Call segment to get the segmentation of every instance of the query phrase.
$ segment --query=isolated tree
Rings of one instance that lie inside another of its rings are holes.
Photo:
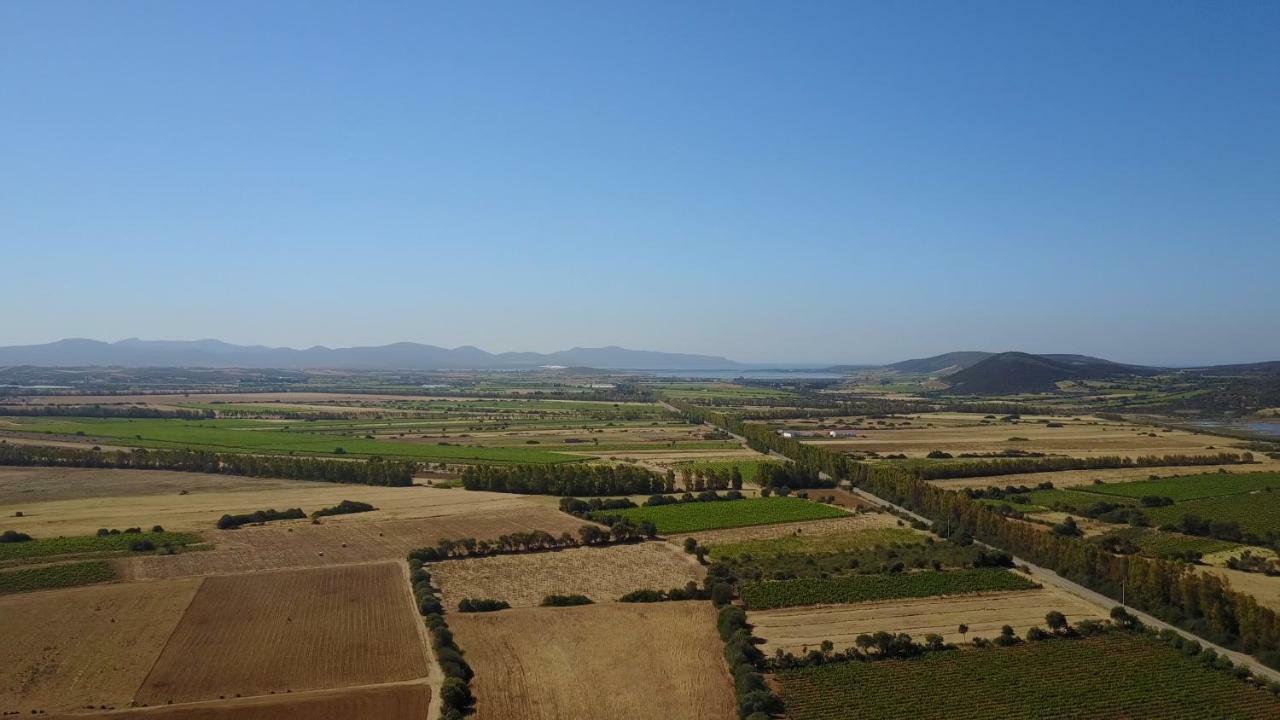
[[[957,631],[962,635],[962,641],[966,638],[969,628],[967,624],[961,623],[958,627]]]
[[[1046,623],[1051,630],[1056,633],[1060,632],[1067,627],[1068,623],[1064,614],[1058,611],[1051,611],[1045,615]]]

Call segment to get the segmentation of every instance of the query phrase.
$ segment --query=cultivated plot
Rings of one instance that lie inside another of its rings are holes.
[[[549,552],[505,555],[442,561],[428,566],[441,591],[446,609],[453,610],[463,598],[504,600],[516,607],[537,605],[549,594],[582,594],[597,602],[614,601],[624,594],[637,589],[668,589],[685,586],[689,582],[701,582],[706,572],[691,556],[665,542],[644,542],[601,548],[585,547]]]
[[[838,650],[852,646],[858,635],[881,631],[911,634],[918,642],[931,633],[941,635],[947,642],[960,643],[976,637],[995,638],[1003,625],[1010,625],[1021,635],[1032,626],[1045,627],[1045,614],[1055,610],[1064,613],[1070,622],[1105,618],[1106,610],[1059,590],[1046,588],[1022,591],[965,596],[756,611],[749,612],[748,621],[755,626],[752,634],[766,641],[762,649],[769,656],[779,649],[799,655],[829,639]],[[967,626],[967,633],[958,632],[961,625]]]
[[[132,699],[200,585],[199,579],[137,584],[119,584],[0,597],[0,714],[15,711],[28,716],[36,711],[61,712],[92,706],[123,707]]]
[[[104,716],[114,720],[422,720],[427,717],[431,694],[426,683],[411,683],[260,697],[131,710]]]
[[[427,676],[427,663],[404,570],[395,562],[321,569],[213,577],[206,579],[136,696],[136,701],[150,705],[408,680]]]
[[[858,720],[871,717],[887,720],[1021,720],[1025,718],[1127,718],[1135,720],[1200,720],[1207,718],[1258,720],[1280,717],[1280,700],[1267,691],[1244,684],[1227,673],[1213,669],[1154,638],[1134,635],[1115,635],[1081,639],[1034,642],[1010,648],[928,653],[920,659],[835,663],[776,674],[790,720]]]
[[[730,680],[722,657],[723,645],[715,629],[715,612],[707,602],[667,602],[651,604],[610,604],[565,608],[523,608],[484,614],[451,614],[449,624],[476,673],[472,686],[477,698],[475,720],[562,720],[568,718],[633,718],[641,720],[730,720],[737,717]]]
[[[212,550],[171,556],[159,555],[129,557],[113,560],[124,579],[145,579],[339,565],[379,561],[399,561],[414,549],[434,545],[442,538],[462,538],[493,539],[503,534],[541,530],[557,535],[563,532],[575,533],[586,522],[541,505],[518,502],[513,506],[455,513],[429,518],[378,521],[365,518],[379,513],[365,513],[327,518],[319,526],[306,521],[286,521],[228,531],[212,531],[204,534],[216,544]],[[464,491],[445,491],[465,495]]]

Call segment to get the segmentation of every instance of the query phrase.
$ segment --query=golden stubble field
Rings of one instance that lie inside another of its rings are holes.
[[[614,603],[566,608],[521,608],[485,614],[451,614],[448,622],[476,675],[472,685],[477,698],[474,720],[553,720],[610,718],[642,720],[730,720],[737,717],[730,678],[722,657],[723,647],[715,628],[715,613],[709,601],[642,604]]]
[[[857,636],[881,631],[910,634],[918,641],[931,632],[942,635],[946,641],[958,643],[977,636],[990,639],[998,635],[1003,625],[1010,625],[1021,635],[1033,625],[1045,626],[1045,614],[1053,610],[1063,612],[1071,622],[1106,618],[1107,611],[1078,597],[1055,589],[1045,588],[1013,592],[793,608],[749,612],[748,619],[755,627],[752,634],[767,641],[760,647],[768,656],[780,648],[798,655],[809,649],[816,649],[823,640],[831,640],[837,650],[852,646]],[[963,623],[970,628],[966,635],[959,634],[958,627]]]
[[[669,543],[657,541],[597,548],[587,547],[540,553],[507,555],[446,561],[432,564],[430,568],[434,581],[440,587],[445,608],[452,612],[463,598],[505,600],[515,607],[536,606],[549,594],[583,594],[598,603],[614,601],[627,592],[639,589],[668,589],[685,586],[689,582],[701,583],[706,571],[693,558]]]
[[[935,449],[955,454],[994,452],[1011,449],[1079,457],[1114,455],[1210,454],[1231,449],[1231,445],[1240,442],[1226,438],[1177,430],[1166,432],[1156,428],[1083,416],[1079,418],[1025,416],[1017,423],[993,422],[983,425],[981,415],[950,413],[910,415],[910,426],[888,427],[864,423],[853,438],[825,439],[801,439],[807,443],[841,451],[867,452],[872,451],[882,454],[904,454],[910,457],[923,457]],[[1046,420],[1064,425],[1056,429],[1036,420]],[[802,421],[793,424],[799,428],[807,427]],[[825,420],[828,425],[842,424],[836,421]]]
[[[551,501],[500,493],[478,492],[422,486],[387,487],[159,471],[52,468],[0,468],[0,515],[5,529],[21,530],[37,537],[92,534],[99,528],[149,527],[157,523],[172,531],[211,531],[220,515],[251,512],[262,509],[299,507],[308,513],[348,499],[372,503],[378,511],[330,520],[336,522],[443,517],[536,507],[555,507]]]
[[[494,539],[503,534],[543,530],[558,536],[565,531],[575,534],[586,522],[537,503],[490,509],[486,505],[468,512],[452,513],[430,518],[376,520],[373,512],[326,518],[318,526],[306,520],[276,522],[233,530],[209,530],[201,535],[213,544],[212,550],[181,553],[170,556],[157,554],[139,555],[112,560],[123,579],[134,580],[352,564],[376,561],[399,561],[414,549],[435,545],[439,540],[463,538]]]
[[[88,705],[122,707],[130,702],[202,583],[200,578],[152,583],[116,584],[0,597],[0,714],[16,711],[29,716],[33,711],[58,712],[80,709]]]
[[[345,567],[210,577],[205,580],[135,696],[139,704],[151,705],[402,681],[427,677],[428,665],[404,567],[396,562]]]

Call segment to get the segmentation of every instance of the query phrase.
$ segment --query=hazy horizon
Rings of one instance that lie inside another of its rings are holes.
[[[296,2],[191,4],[122,1],[0,3],[0,90],[12,111],[0,115],[0,229],[2,345],[40,344],[66,338],[213,338],[244,345],[345,347],[409,341],[503,352],[609,346],[722,356],[745,363],[877,364],[965,349],[1082,353],[1130,363],[1177,366],[1280,360],[1280,132],[1280,3],[1127,2],[829,3],[464,4]]]

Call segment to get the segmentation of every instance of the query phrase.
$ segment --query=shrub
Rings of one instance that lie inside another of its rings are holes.
[[[9,543],[28,542],[32,540],[30,535],[12,530],[7,530],[0,534],[0,543]]]
[[[581,605],[592,604],[593,602],[589,597],[579,594],[575,594],[561,595],[553,594],[545,597],[541,602],[541,606],[550,607],[576,606]]]
[[[460,601],[458,608],[460,612],[491,612],[510,608],[510,605],[506,601],[493,599],[474,599],[468,598]]]

